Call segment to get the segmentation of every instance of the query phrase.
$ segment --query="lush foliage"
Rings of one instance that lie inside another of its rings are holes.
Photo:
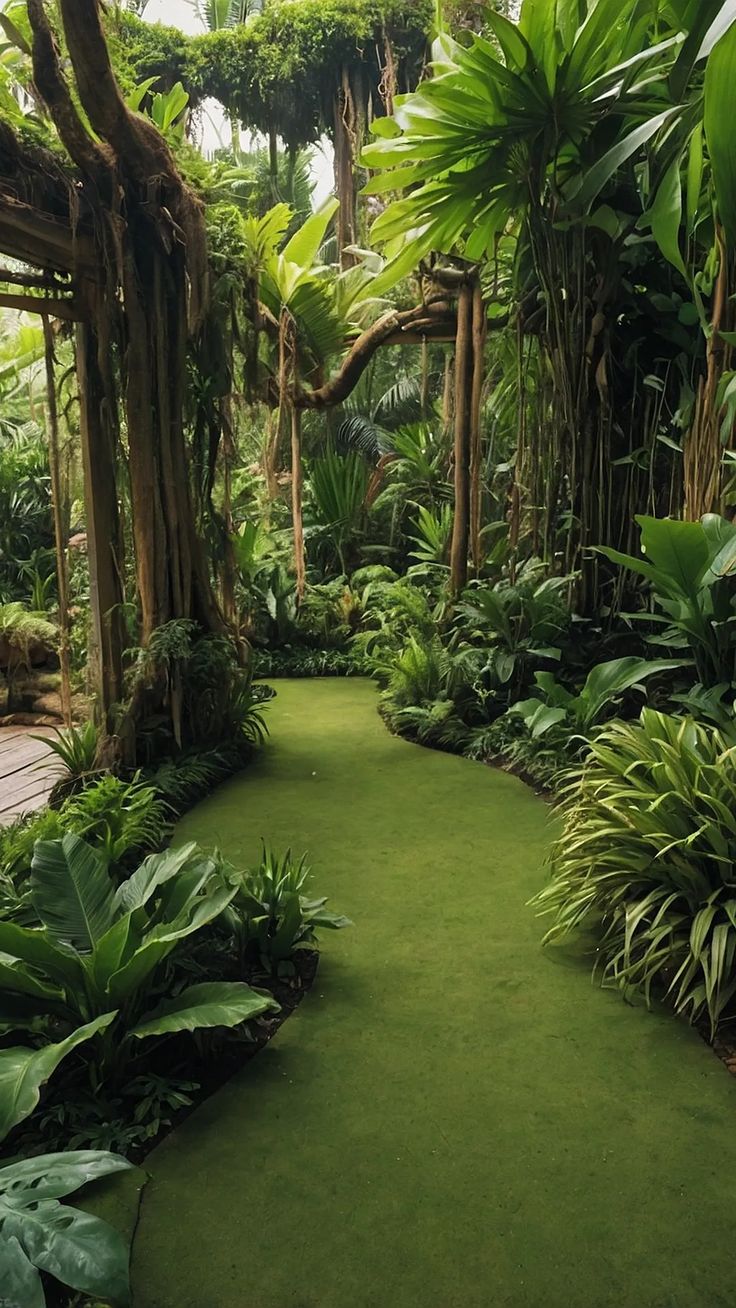
[[[257,867],[242,872],[230,871],[229,883],[237,888],[235,897],[227,912],[228,921],[232,927],[242,960],[251,952],[267,971],[293,970],[291,960],[296,950],[316,949],[318,931],[324,929],[338,929],[351,925],[349,918],[335,914],[326,908],[326,898],[310,898],[306,892],[313,876],[304,856],[296,863],[289,849],[281,858],[264,846],[261,862]]]
[[[644,709],[639,723],[613,723],[594,740],[580,776],[567,784],[563,831],[552,854],[552,881],[537,899],[538,910],[555,915],[547,940],[556,940],[580,929],[595,930],[596,965],[604,981],[646,994],[668,993],[677,1009],[695,1022],[706,1016],[713,1034],[727,1013],[736,993],[736,902],[733,877],[735,828],[736,768],[732,746],[716,729]]]
[[[58,1202],[90,1182],[129,1168],[127,1161],[112,1154],[89,1150],[41,1155],[0,1168],[0,1270],[4,1297],[10,1308],[44,1308],[45,1296],[40,1273],[48,1273],[69,1289],[125,1306],[130,1300],[128,1252],[124,1238],[101,1218]]]

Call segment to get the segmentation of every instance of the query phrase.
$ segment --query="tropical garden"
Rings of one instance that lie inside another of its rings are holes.
[[[580,1305],[727,1304],[731,1081],[736,1055],[736,146],[730,115],[736,64],[734,0],[172,0],[165,16],[134,0],[6,0],[0,7],[0,745],[0,791],[14,787],[31,740],[42,740],[54,783],[42,808],[0,807],[0,1304],[15,1308],[253,1308]],[[642,1232],[622,1253],[636,1145]],[[684,1222],[693,1248],[670,1244]]]

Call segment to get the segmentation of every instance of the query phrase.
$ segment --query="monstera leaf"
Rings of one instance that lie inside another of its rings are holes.
[[[98,1150],[41,1155],[0,1169],[0,1283],[4,1308],[43,1308],[46,1302],[40,1272],[48,1272],[69,1288],[124,1308],[130,1303],[128,1246],[120,1233],[99,1218],[61,1204],[57,1201],[93,1180],[132,1167],[124,1158]]]

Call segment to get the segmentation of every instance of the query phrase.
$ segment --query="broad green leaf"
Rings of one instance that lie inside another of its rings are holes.
[[[339,207],[339,201],[333,197],[329,197],[289,240],[282,252],[283,258],[305,270],[310,269],[314,263],[320,247],[323,243],[331,220]]]
[[[535,56],[524,29],[523,22],[518,25],[494,10],[488,9],[486,13],[486,22],[496,37],[506,60],[507,65],[517,71],[524,71],[534,64]],[[536,0],[526,0],[525,9],[528,15],[531,6]]]
[[[129,108],[134,111],[138,111],[146,95],[160,78],[158,74],[144,80],[133,89],[126,98],[126,103]]]
[[[706,540],[708,544],[710,559],[714,560],[727,545],[736,539],[736,524],[730,522],[719,514],[711,513],[703,516],[701,523]]]
[[[733,577],[736,573],[736,534],[723,547],[714,559],[710,566],[710,570],[716,578]]]
[[[222,1026],[229,1027],[279,1008],[271,996],[258,993],[242,982],[210,982],[190,986],[174,998],[165,1000],[143,1018],[128,1034],[138,1039],[169,1034],[180,1031]]]
[[[110,1012],[79,1028],[71,1035],[61,1042],[35,1050],[22,1047],[15,1047],[0,1050],[0,1140],[4,1139],[12,1128],[29,1115],[39,1102],[41,1086],[48,1080],[62,1060],[82,1043],[108,1027],[117,1014]]]
[[[148,856],[131,876],[122,882],[115,895],[115,906],[118,911],[128,913],[146,904],[154,892],[163,884],[180,873],[182,869],[198,851],[197,845],[192,841],[175,849],[168,849]]]
[[[46,1308],[46,1298],[40,1276],[31,1263],[15,1235],[5,1235],[0,1218],[0,1286],[4,1308]]]
[[[194,933],[209,922],[215,920],[231,902],[236,893],[236,887],[221,886],[215,889],[187,906],[174,922],[161,923],[148,933],[132,955],[108,980],[106,991],[112,1005],[122,1005],[130,998],[170,953],[179,941]]]
[[[707,59],[717,45],[729,32],[736,21],[736,0],[723,0],[722,6],[707,32],[697,56],[698,60]],[[704,0],[698,0],[699,5]]]
[[[27,968],[22,962],[7,955],[0,954],[0,994],[8,991],[33,998],[39,1002],[39,1008],[42,1012],[44,1004],[49,1001],[53,1002],[63,998],[62,991],[47,984]]]
[[[76,834],[67,833],[61,840],[37,842],[34,850],[31,879],[32,901],[41,921],[55,940],[72,945],[81,952],[88,952],[112,924],[114,911],[114,889],[103,857]]]
[[[685,93],[694,65],[698,60],[706,57],[709,50],[704,43],[716,16],[722,8],[723,0],[697,0],[697,4],[690,13],[684,16],[687,34],[669,77],[669,87],[672,100],[679,101]]]
[[[668,659],[648,661],[632,656],[602,662],[590,671],[575,707],[577,715],[585,726],[591,726],[604,707],[619,694],[654,675],[683,667],[682,661]]]
[[[60,984],[75,987],[82,983],[83,970],[79,959],[71,949],[65,949],[51,942],[43,930],[23,927],[13,923],[0,921],[0,951],[46,973]]]
[[[736,83],[736,26],[731,25],[712,50],[706,66],[705,81],[704,118],[705,135],[710,156],[720,218],[724,228],[728,245],[732,251],[736,245],[736,140],[732,120],[734,87]],[[736,10],[736,0],[732,7]]]
[[[7,1211],[2,1222],[2,1232],[19,1239],[33,1264],[53,1276],[63,1284],[86,1295],[97,1296],[122,1307],[130,1303],[129,1268],[129,1248],[122,1235],[99,1217],[69,1207],[52,1200],[44,1200],[33,1206]]]
[[[671,591],[691,598],[696,593],[709,561],[709,550],[702,523],[670,519],[659,519],[638,514],[636,520],[641,528],[641,543],[643,552],[660,574],[671,581]]]
[[[664,257],[689,281],[689,275],[683,259],[680,247],[680,231],[682,220],[682,189],[680,172],[681,156],[678,155],[663,177],[648,215],[654,237]]]
[[[704,137],[702,121],[693,132],[689,143],[687,173],[687,194],[686,217],[688,236],[692,236],[698,216],[704,169]]]
[[[74,1192],[92,1181],[119,1171],[129,1170],[134,1166],[122,1157],[105,1151],[91,1150],[79,1150],[38,1155],[0,1168],[0,1196],[7,1196],[12,1200],[18,1196],[40,1199],[60,1199]]]
[[[603,188],[621,166],[625,163],[662,128],[681,112],[678,106],[661,112],[635,128],[603,155],[586,173],[579,188],[570,196],[575,206],[587,210],[597,197]]]

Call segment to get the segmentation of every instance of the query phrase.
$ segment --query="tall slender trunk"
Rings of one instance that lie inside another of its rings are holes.
[[[341,71],[340,84],[334,99],[334,166],[336,194],[340,204],[337,216],[337,236],[339,260],[342,268],[350,267],[356,262],[355,257],[347,252],[348,247],[355,245],[357,232],[356,217],[356,183],[355,176],[358,130],[358,115],[348,69],[344,67]]]
[[[442,417],[444,430],[449,432],[453,419],[453,391],[454,369],[454,357],[451,349],[445,352],[442,409]]]
[[[454,487],[454,517],[451,550],[451,590],[457,596],[467,583],[469,532],[469,484],[470,418],[472,347],[473,290],[464,285],[459,295],[455,363]]]
[[[472,375],[469,422],[470,468],[470,482],[469,499],[471,555],[476,573],[480,570],[482,562],[481,524],[482,494],[481,474],[482,468],[481,427],[481,407],[485,368],[485,350],[487,319],[481,287],[479,283],[474,287],[472,310]]]
[[[301,601],[304,597],[306,582],[305,550],[303,524],[303,475],[301,433],[301,410],[292,404],[291,409],[291,426],[292,516],[297,598]]]
[[[62,481],[60,459],[58,412],[56,392],[54,342],[52,328],[48,317],[43,314],[42,321],[44,334],[48,421],[49,457],[56,556],[56,564],[59,604],[59,651],[61,686],[61,702],[63,721],[67,727],[72,724],[68,561],[67,554],[67,531],[63,506]]]
[[[429,410],[429,356],[428,343],[426,337],[423,337],[421,347],[421,373],[420,396],[420,406],[421,416],[423,420],[427,418]]]
[[[706,375],[700,381],[696,398],[692,424],[684,444],[684,517],[696,521],[705,514],[719,509],[721,494],[723,448],[720,436],[720,414],[717,400],[720,381],[723,372],[726,346],[719,333],[724,327],[728,308],[729,266],[723,235],[719,228],[717,235],[720,258],[719,271],[714,294],[711,322],[711,332],[707,347]]]
[[[80,401],[80,431],[84,479],[92,629],[92,660],[94,667],[93,683],[97,689],[97,713],[104,730],[113,730],[112,708],[123,699],[122,657],[125,640],[122,605],[124,601],[123,561],[119,551],[119,527],[116,482],[116,435],[109,411],[108,398],[100,365],[98,339],[93,327],[82,323],[76,330],[76,367]]]

